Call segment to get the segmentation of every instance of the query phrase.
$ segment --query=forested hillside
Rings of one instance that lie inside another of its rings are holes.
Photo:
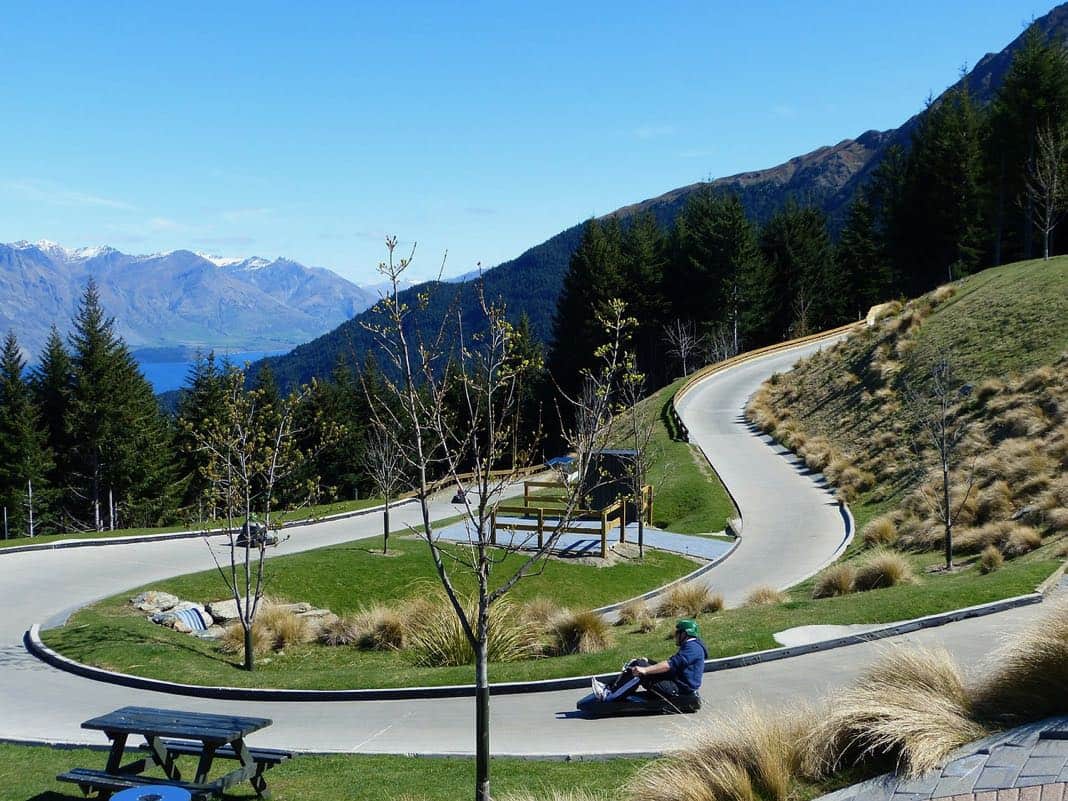
[[[811,218],[804,224],[825,229],[831,243],[841,242],[859,273],[895,268],[899,274],[888,283],[878,276],[864,281],[915,296],[951,274],[963,274],[979,266],[1030,257],[1042,251],[1033,218],[1034,206],[1024,201],[1026,174],[1041,120],[1062,118],[1065,106],[1063,48],[1068,32],[1068,4],[1039,19],[999,53],[985,55],[972,70],[897,130],[873,131],[793,159],[779,166],[687,186],[623,208],[594,222],[618,221],[625,232],[639,216],[651,218],[669,239],[686,207],[705,203],[706,196],[736,197],[755,230],[766,230],[785,209],[801,209]],[[504,300],[514,321],[526,314],[536,339],[548,346],[554,341],[553,317],[570,260],[582,239],[584,226],[575,226],[484,274],[487,295]],[[361,325],[374,317],[367,311],[332,332],[269,362],[284,387],[327,374],[341,356],[360,364],[371,341]],[[475,293],[468,287],[426,285],[408,290],[403,301],[414,307],[420,292],[428,295],[435,310],[446,308],[454,297],[467,320],[476,319]],[[788,335],[801,315],[781,307],[739,339],[743,345],[756,345]],[[800,295],[790,286],[776,304],[810,306],[815,295],[838,291],[808,277]],[[706,307],[701,316],[688,308],[675,309],[671,318],[648,323],[646,334],[676,319],[708,322],[702,315],[723,320],[724,309]],[[663,380],[675,369],[662,351],[654,358]],[[831,301],[856,313],[865,300],[856,297]],[[651,283],[631,285],[632,293],[663,291]],[[645,268],[642,277],[655,283],[663,277]],[[1058,253],[1060,245],[1054,236],[1051,246]],[[430,325],[416,324],[425,334]],[[667,293],[683,291],[675,285]]]

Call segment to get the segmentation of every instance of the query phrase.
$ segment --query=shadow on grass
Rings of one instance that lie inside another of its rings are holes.
[[[181,640],[192,635],[177,635],[173,638],[155,635],[143,636],[136,632],[115,628],[105,643],[109,646],[129,646],[135,648],[151,646],[183,651],[232,668],[243,669],[242,666],[213,649],[202,649]],[[65,633],[61,646],[55,649],[70,657],[72,653],[80,655],[71,658],[85,659],[85,655],[92,654],[95,647],[100,645],[99,632],[91,628],[82,633],[78,628]]]

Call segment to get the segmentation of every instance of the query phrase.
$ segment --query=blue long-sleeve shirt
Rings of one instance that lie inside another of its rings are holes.
[[[692,637],[683,642],[676,654],[669,658],[668,662],[671,668],[670,677],[682,686],[694,692],[698,691],[701,685],[704,671],[704,662],[708,657],[707,647],[699,638]]]

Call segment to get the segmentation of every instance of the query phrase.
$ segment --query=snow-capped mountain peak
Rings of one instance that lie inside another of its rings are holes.
[[[238,267],[246,269],[258,269],[269,265],[271,262],[260,257],[225,257],[202,252],[198,252],[195,254],[221,268]]]

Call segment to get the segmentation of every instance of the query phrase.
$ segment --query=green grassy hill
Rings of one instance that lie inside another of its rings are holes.
[[[959,382],[972,388],[970,394],[954,395],[952,415],[968,427],[952,486],[954,508],[959,507],[957,547],[962,554],[976,553],[992,545],[1009,557],[1039,546],[1044,539],[1068,530],[1068,257],[1004,265],[946,286],[905,304],[894,304],[883,319],[837,346],[805,360],[793,372],[772,378],[752,400],[748,413],[755,422],[801,456],[811,468],[822,472],[853,505],[861,525],[884,512],[865,532],[869,541],[916,550],[939,547],[942,529],[932,501],[939,492],[940,473],[933,471],[932,449],[915,431],[916,396],[926,394],[932,365],[941,353],[949,358]]]

